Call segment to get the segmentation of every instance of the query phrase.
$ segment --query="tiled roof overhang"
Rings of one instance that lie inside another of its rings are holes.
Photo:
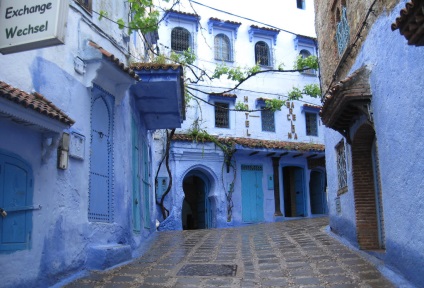
[[[273,39],[274,45],[276,45],[277,39],[277,35],[279,34],[280,30],[271,28],[264,27],[260,27],[255,25],[251,25],[249,31],[248,30],[249,37],[249,41],[251,42],[253,41],[253,37],[262,36],[269,37]]]
[[[282,150],[279,152],[284,152],[288,151],[293,152],[325,152],[325,146],[321,144],[315,144],[299,142],[278,141],[270,140],[265,140],[248,138],[236,137],[227,137],[223,138],[219,137],[215,137],[218,141],[224,144],[233,144],[240,149],[243,148],[257,149],[261,149]],[[197,140],[190,135],[186,134],[174,134],[172,141],[194,141]]]
[[[201,17],[200,16],[196,14],[179,11],[173,10],[172,9],[165,12],[164,20],[166,25],[168,25],[170,19],[177,21],[184,21],[194,23],[196,27],[196,31],[198,31],[199,21]]]
[[[356,119],[362,115],[368,115],[368,108],[372,97],[369,84],[369,71],[366,67],[362,67],[354,72],[348,77],[332,86],[324,100],[320,115],[324,124],[328,127],[340,132],[347,140],[350,144],[350,138],[349,131],[351,126]]]
[[[241,23],[227,20],[223,20],[216,18],[211,17],[208,22],[208,30],[210,34],[212,34],[214,28],[220,28],[229,30],[234,31],[234,36],[236,40],[237,38],[237,33],[238,29],[241,25]]]
[[[413,0],[406,3],[405,7],[400,12],[400,16],[396,18],[396,20],[391,26],[392,31],[399,29],[400,34],[404,36],[408,40],[408,44],[418,46],[424,46],[424,0]]]
[[[123,72],[128,74],[128,75],[136,80],[139,80],[139,78],[135,71],[128,67],[127,68],[123,62],[122,62],[113,54],[104,49],[93,41],[89,41],[89,45],[94,48],[98,50],[103,56],[104,57],[116,65],[116,67],[122,70]]]
[[[76,122],[72,119],[42,95],[36,92],[32,93],[28,93],[12,86],[0,80],[0,116],[10,118],[16,122],[21,123],[25,123],[37,126],[45,130],[56,132],[60,132],[64,129],[68,128]]]

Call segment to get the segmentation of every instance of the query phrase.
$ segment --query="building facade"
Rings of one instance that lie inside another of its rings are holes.
[[[144,45],[137,33],[129,35],[115,23],[107,19],[98,20],[101,10],[108,12],[110,19],[125,18],[129,13],[129,4],[121,1],[58,1],[54,3],[39,3],[42,1],[2,1],[1,5],[7,5],[6,19],[20,17],[20,23],[5,29],[7,38],[20,37],[31,33],[35,35],[52,28],[52,19],[42,20],[43,25],[18,26],[50,13],[61,3],[61,10],[53,16],[63,20],[63,38],[59,39],[63,44],[44,48],[33,45],[29,51],[24,44],[13,47],[2,47],[0,81],[0,251],[1,287],[48,287],[72,275],[91,269],[104,269],[131,259],[139,254],[147,239],[156,229],[151,168],[152,125],[148,120],[151,116],[138,105],[145,100],[139,84],[144,72],[127,68],[130,61],[143,62]],[[181,125],[181,110],[175,109],[163,112],[156,122],[161,128],[175,128]],[[177,102],[177,94],[182,92],[175,86],[169,95],[168,102]],[[176,67],[172,76],[179,75],[180,67]],[[178,115],[171,122],[165,115]],[[48,46],[53,42],[43,42]]]
[[[331,230],[345,238],[359,248],[368,252],[381,259],[385,264],[404,275],[406,279],[418,286],[424,282],[422,262],[423,252],[423,221],[421,216],[423,164],[420,158],[423,135],[419,126],[424,103],[420,97],[423,78],[423,67],[419,61],[424,57],[422,30],[422,1],[315,1],[316,17],[316,28],[320,52],[321,81],[323,90],[323,106],[321,110],[321,117],[324,124],[331,129],[326,131],[325,137],[330,223]]]
[[[160,229],[194,229],[237,226],[253,223],[278,221],[295,217],[310,217],[327,213],[326,205],[324,151],[324,128],[318,116],[320,100],[306,96],[298,101],[286,101],[283,107],[275,112],[266,109],[266,102],[274,99],[287,100],[288,92],[294,87],[302,88],[306,84],[318,83],[317,71],[309,70],[301,72],[281,73],[279,69],[291,70],[298,55],[305,57],[317,54],[313,19],[314,15],[312,1],[285,1],[278,4],[280,10],[286,17],[281,17],[277,27],[246,19],[227,11],[217,11],[204,4],[195,3],[191,6],[183,2],[169,10],[165,10],[159,30],[158,48],[163,55],[180,54],[189,49],[196,57],[192,70],[186,68],[186,90],[191,99],[186,108],[187,117],[181,128],[176,130],[170,145],[169,171],[162,164],[158,174],[157,200],[163,199],[165,214],[159,213]],[[232,89],[237,83],[224,76],[210,79],[219,64],[229,68],[254,67],[256,63],[261,71],[272,70],[249,78],[236,88]],[[166,141],[161,131],[154,135],[156,156],[164,155]],[[282,29],[280,27],[303,27],[302,34]],[[167,189],[172,180],[171,190]]]

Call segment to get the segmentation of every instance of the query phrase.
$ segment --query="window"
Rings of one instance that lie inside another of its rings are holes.
[[[297,0],[297,8],[300,9],[305,9],[305,0]]]
[[[342,55],[349,43],[350,39],[350,30],[347,18],[347,14],[346,7],[342,5],[341,13],[338,7],[337,9],[336,16],[336,40],[338,48],[338,51],[339,55]]]
[[[229,104],[227,103],[215,102],[215,127],[222,128],[229,128]]]
[[[171,36],[171,48],[173,51],[180,52],[188,50],[191,46],[191,37],[190,32],[186,29],[181,27],[177,27],[172,29]]]
[[[78,3],[83,7],[90,12],[92,11],[92,0],[76,0],[77,4]]]
[[[305,114],[306,130],[306,135],[313,136],[318,136],[317,121],[317,114],[315,113],[310,113],[306,112]]]
[[[255,44],[255,63],[256,63],[263,66],[270,66],[270,52],[268,44],[267,45],[264,41],[260,41]]]
[[[347,180],[346,161],[346,157],[344,141],[343,140],[336,146],[337,160],[337,164],[338,184],[339,194],[340,194],[347,191]]]
[[[231,52],[232,52],[230,39],[226,35],[222,34],[219,34],[215,36],[214,42],[215,60],[227,61],[231,61],[232,57]]]
[[[312,55],[308,50],[304,49],[302,49],[299,54],[299,55],[303,57],[301,58],[306,58]],[[301,72],[304,74],[312,75],[316,75],[316,70],[314,69],[308,69]]]
[[[262,127],[262,131],[275,132],[275,120],[274,116],[275,114],[273,111],[269,110],[263,110],[261,111]]]

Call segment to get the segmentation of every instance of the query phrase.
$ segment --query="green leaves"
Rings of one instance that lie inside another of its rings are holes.
[[[294,69],[298,70],[307,69],[318,69],[318,59],[317,57],[312,55],[305,58],[302,57],[302,55],[299,55],[296,59],[295,63],[294,64]]]
[[[265,102],[265,108],[274,112],[278,110],[281,110],[281,107],[284,105],[285,101],[278,99],[266,99]]]
[[[247,67],[243,69],[240,67],[231,68],[227,66],[225,65],[227,64],[221,64],[216,66],[214,73],[211,78],[218,79],[223,75],[227,75],[227,79],[233,80],[231,81],[241,82],[245,80],[249,77],[261,71],[261,67],[258,65],[249,68]]]
[[[235,110],[240,111],[248,111],[249,109],[249,108],[248,104],[240,102],[237,102],[235,106]]]
[[[291,91],[288,94],[288,100],[297,100],[302,99],[303,95],[307,95],[314,98],[318,98],[321,94],[321,92],[320,88],[318,84],[308,84],[304,86],[302,90],[296,87],[293,87]]]

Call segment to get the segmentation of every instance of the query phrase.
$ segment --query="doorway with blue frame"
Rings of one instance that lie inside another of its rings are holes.
[[[184,230],[203,229],[207,229],[212,227],[212,217],[211,204],[209,198],[210,183],[205,174],[199,171],[195,170],[186,175],[183,181],[183,188],[185,196],[182,207],[182,222]]]
[[[304,169],[300,167],[292,166],[283,167],[283,180],[284,202],[284,213],[285,217],[306,217],[305,200]]]

